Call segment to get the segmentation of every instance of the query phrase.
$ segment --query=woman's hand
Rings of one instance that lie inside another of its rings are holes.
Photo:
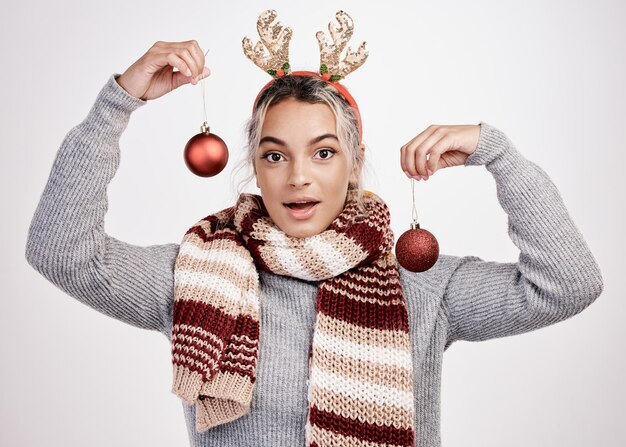
[[[468,157],[475,152],[478,143],[480,132],[480,124],[476,125],[431,125],[401,148],[401,166],[406,175],[417,180],[426,179],[440,168],[463,165]]]
[[[150,100],[160,97],[182,85],[190,82],[195,85],[201,79],[208,76],[210,72],[209,68],[204,66],[205,62],[204,54],[195,40],[181,42],[168,42],[158,41],[120,76],[117,79],[118,84],[134,97],[144,100]],[[174,68],[179,69],[175,73]]]

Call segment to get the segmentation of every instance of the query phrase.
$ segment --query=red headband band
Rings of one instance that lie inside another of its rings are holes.
[[[352,107],[356,117],[359,134],[359,144],[362,144],[362,124],[360,112],[356,102],[345,86],[341,85],[338,81],[330,81],[318,73],[311,71],[294,71],[285,76],[306,76],[315,77],[323,80],[330,84],[337,89]],[[258,101],[261,95],[276,79],[271,79],[260,91],[255,99],[253,106],[253,111],[255,110]]]

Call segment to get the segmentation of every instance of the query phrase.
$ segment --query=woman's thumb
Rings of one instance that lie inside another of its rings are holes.
[[[198,80],[202,79],[209,76],[211,73],[210,69],[209,68],[205,66],[202,73],[198,78]]]
[[[192,78],[185,75],[180,71],[176,71],[171,74],[173,74],[174,88],[177,88],[182,85],[187,84],[192,82]],[[205,66],[201,75],[198,76],[197,81],[199,81],[209,76],[211,72],[209,68]]]
[[[205,66],[203,69],[203,70],[202,74],[197,77],[196,81],[200,81],[200,80],[205,78],[209,76],[211,72],[209,68]],[[191,82],[191,78],[189,78],[188,82]]]

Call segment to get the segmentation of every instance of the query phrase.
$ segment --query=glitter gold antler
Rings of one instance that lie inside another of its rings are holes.
[[[367,43],[363,41],[355,53],[349,46],[343,60],[340,60],[341,53],[352,36],[354,29],[353,21],[345,11],[341,10],[336,13],[336,18],[339,23],[339,27],[334,22],[330,22],[328,27],[333,43],[330,43],[322,30],[315,33],[319,43],[320,51],[320,74],[326,79],[332,81],[336,81],[343,78],[363,64],[368,56]]]
[[[244,53],[249,59],[266,72],[273,76],[282,76],[290,72],[289,57],[289,45],[292,34],[292,29],[288,27],[283,28],[279,22],[273,25],[270,24],[276,18],[277,14],[275,10],[271,9],[261,13],[257,21],[257,28],[261,41],[257,42],[253,48],[251,40],[247,37],[244,37],[242,43]]]

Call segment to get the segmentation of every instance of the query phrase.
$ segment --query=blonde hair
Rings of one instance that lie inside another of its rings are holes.
[[[293,75],[288,75],[276,79],[260,96],[253,112],[246,123],[246,132],[247,136],[246,155],[236,168],[237,171],[244,167],[252,168],[250,173],[238,183],[236,190],[239,195],[245,186],[255,177],[254,166],[255,157],[258,151],[263,124],[268,108],[287,98],[293,98],[297,100],[313,104],[319,103],[328,105],[335,115],[337,136],[341,147],[349,153],[348,159],[351,172],[356,172],[358,182],[349,184],[349,189],[357,189],[356,200],[362,208],[363,198],[362,178],[364,158],[359,147],[359,132],[357,120],[352,108],[338,90],[322,79],[309,76]]]

